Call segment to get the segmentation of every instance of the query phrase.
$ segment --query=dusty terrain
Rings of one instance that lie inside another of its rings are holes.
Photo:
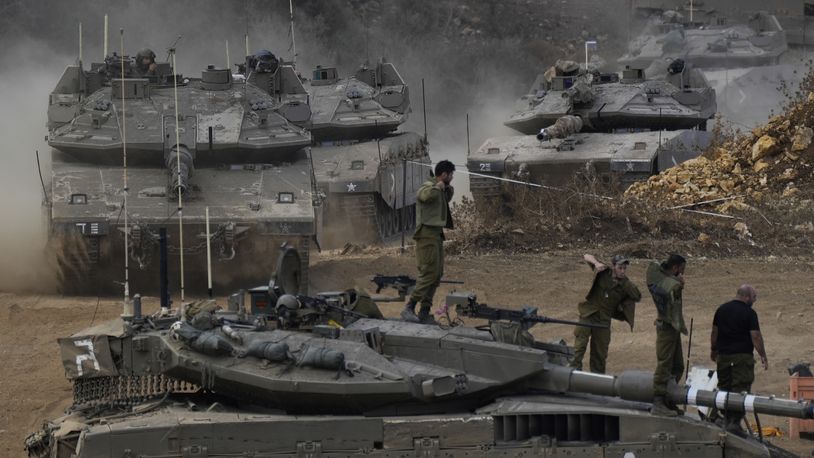
[[[43,418],[53,418],[70,404],[71,387],[64,378],[55,338],[80,330],[91,323],[114,318],[120,313],[119,298],[67,297],[0,293],[0,456],[23,457],[22,442],[26,434],[39,426]],[[814,312],[813,258],[753,258],[709,259],[694,257],[689,260],[685,298],[686,318],[694,318],[694,333],[691,365],[708,365],[708,337],[715,306],[731,297],[737,285],[746,281],[754,283],[759,291],[758,311],[770,361],[769,371],[758,370],[753,391],[782,397],[788,395],[787,366],[798,361],[814,361]],[[518,306],[530,303],[539,306],[541,314],[566,319],[576,318],[576,304],[584,295],[591,277],[590,270],[580,261],[580,252],[548,252],[534,255],[453,256],[448,259],[446,278],[466,281],[465,287],[477,293],[480,300],[491,305]],[[367,286],[368,277],[375,273],[389,274],[414,273],[413,259],[410,254],[400,255],[397,250],[379,249],[354,255],[325,254],[316,256],[313,263],[312,290],[334,289],[351,285]],[[616,373],[627,368],[650,369],[654,367],[654,308],[650,300],[644,300],[637,309],[636,327],[632,333],[624,324],[614,323],[609,370]],[[560,324],[534,327],[536,338],[545,340],[564,339],[572,343],[571,329]],[[814,450],[814,441],[781,439],[774,439],[777,444],[805,455]],[[632,279],[641,286],[648,259],[635,259],[629,270]],[[785,419],[763,417],[763,424],[789,430]],[[399,304],[382,305],[385,313],[392,316],[398,313]],[[450,288],[444,286],[437,296],[438,302]],[[610,253],[595,253],[607,257]]]

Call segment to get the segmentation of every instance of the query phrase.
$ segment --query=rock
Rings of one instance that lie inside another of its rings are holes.
[[[768,163],[762,160],[758,160],[758,161],[754,163],[753,168],[754,171],[758,173],[765,169],[769,167]]]
[[[783,190],[782,195],[782,197],[787,198],[792,197],[796,195],[800,192],[798,188],[794,186],[788,186]]]
[[[743,222],[738,222],[734,225],[734,229],[739,238],[747,238],[751,237],[751,234],[749,230],[747,225]]]
[[[778,311],[776,315],[776,320],[778,320],[779,321],[782,317],[782,311]]]
[[[703,233],[700,233],[697,239],[699,242],[704,243],[708,243],[711,239],[711,238],[708,234],[701,232]]]
[[[767,135],[763,135],[753,145],[751,158],[753,161],[757,161],[767,156],[773,155],[779,151],[779,144],[778,140],[771,136]]]
[[[814,224],[810,220],[809,222],[797,225],[794,226],[794,230],[800,232],[808,232],[806,233],[814,232]]]
[[[801,126],[796,129],[796,131],[793,140],[792,151],[802,151],[806,149],[811,143],[814,136],[814,131],[811,127]]]
[[[511,233],[516,234],[522,235],[526,233],[521,229],[519,228],[516,229],[512,230]]]

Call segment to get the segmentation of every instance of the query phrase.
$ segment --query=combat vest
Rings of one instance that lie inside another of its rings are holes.
[[[658,262],[653,262],[648,267],[646,274],[647,285],[656,306],[658,314],[657,321],[668,324],[675,329],[686,335],[688,331],[684,322],[682,298],[683,286],[677,278],[664,270]]]
[[[435,180],[431,178],[423,183],[417,194],[416,217],[416,232],[423,226],[452,229],[453,225],[452,218],[449,207],[449,202],[452,198],[454,190],[451,186],[447,186],[444,192],[435,186]]]

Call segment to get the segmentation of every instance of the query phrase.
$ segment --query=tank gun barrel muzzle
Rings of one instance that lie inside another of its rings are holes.
[[[561,366],[552,366],[533,382],[534,387],[557,392],[572,392],[619,397],[626,400],[642,402],[653,402],[653,373],[641,371],[626,371],[617,376],[585,372]],[[677,404],[709,407],[737,412],[753,412],[778,416],[806,419],[814,419],[814,402],[793,400],[716,390],[702,390],[688,386],[680,386],[672,382],[668,387],[668,398]]]
[[[169,194],[173,196],[184,195],[188,187],[188,181],[194,169],[194,153],[188,149],[185,145],[173,145],[165,154],[165,164],[170,175],[168,188]]]

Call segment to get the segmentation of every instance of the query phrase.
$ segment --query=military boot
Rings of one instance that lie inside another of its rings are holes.
[[[684,410],[681,409],[675,402],[671,400],[667,400],[665,403],[670,409],[674,411],[680,416],[684,415]]]
[[[665,398],[662,396],[656,396],[653,401],[652,406],[650,410],[651,414],[660,416],[669,417],[674,417],[678,416],[678,413],[670,408],[665,402]]]
[[[405,306],[400,315],[403,320],[408,322],[415,323],[419,323],[420,321],[419,317],[415,313],[416,301],[411,300],[405,304]]]
[[[431,313],[431,306],[422,306],[420,309],[417,317],[422,324],[438,324],[434,318]]]

